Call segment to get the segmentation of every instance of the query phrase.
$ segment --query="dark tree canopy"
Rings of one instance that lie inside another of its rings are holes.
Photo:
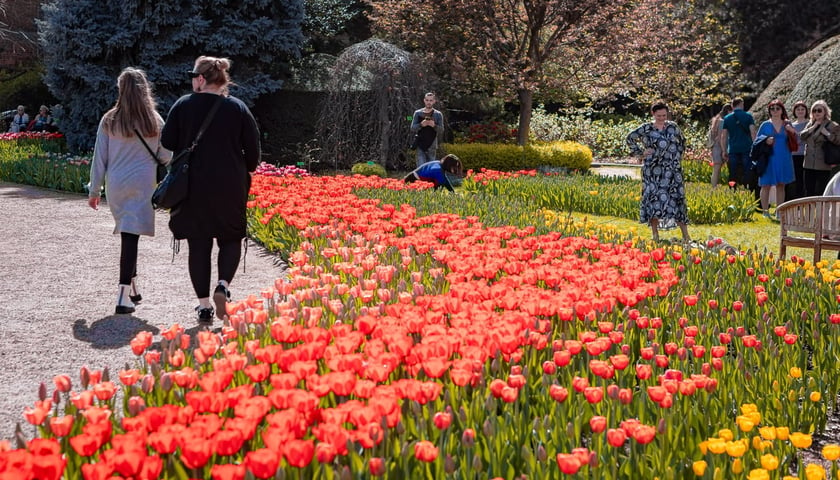
[[[70,148],[80,150],[92,148],[99,118],[116,100],[116,77],[123,67],[134,66],[144,69],[155,86],[162,113],[181,95],[189,92],[190,84],[185,73],[198,55],[224,56],[233,60],[231,74],[236,85],[230,92],[250,105],[260,95],[280,89],[282,67],[289,59],[297,55],[304,39],[300,28],[304,17],[303,0],[242,0],[235,2],[196,2],[184,0],[153,2],[142,0],[51,0],[43,5],[43,20],[39,21],[39,39],[44,51],[45,80],[51,91],[65,106],[65,115],[62,123]]]
[[[817,45],[827,38],[840,33],[840,2],[834,0],[803,2],[795,0],[767,0],[760,2],[753,0],[726,0],[733,19],[729,23],[737,35],[741,50],[741,62],[748,77],[760,88],[767,84],[799,55]]]

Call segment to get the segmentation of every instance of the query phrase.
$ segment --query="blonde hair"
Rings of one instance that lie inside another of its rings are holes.
[[[106,132],[110,134],[127,138],[135,135],[134,129],[138,130],[144,137],[151,137],[160,134],[160,127],[156,112],[156,103],[152,93],[152,89],[147,79],[144,71],[133,67],[125,67],[117,79],[118,93],[118,98],[114,106],[105,113],[103,126]]]
[[[812,112],[815,107],[822,107],[825,113],[824,120],[831,122],[831,109],[825,100],[820,99],[814,102],[808,112]],[[808,127],[812,124],[813,120],[809,120]],[[811,114],[811,119],[813,116]]]
[[[221,58],[206,56],[201,56],[196,59],[193,71],[202,75],[208,84],[214,85],[218,85],[222,94],[226,96],[229,94],[229,86],[234,84],[231,80],[229,72],[232,62],[226,58]]]

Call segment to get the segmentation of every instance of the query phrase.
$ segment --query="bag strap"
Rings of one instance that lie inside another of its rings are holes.
[[[195,139],[187,150],[191,152],[194,150],[198,142],[203,135],[207,127],[208,127],[224,99],[223,95],[219,95],[219,97],[209,112],[207,116],[201,126],[197,134]]]
[[[140,133],[135,127],[134,129],[135,133],[156,163],[162,165],[164,165],[159,159],[157,156],[151,149]]]

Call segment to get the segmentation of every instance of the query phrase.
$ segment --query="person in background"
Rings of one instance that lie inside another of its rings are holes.
[[[114,106],[103,115],[98,128],[91,168],[88,205],[98,211],[102,187],[104,183],[109,207],[116,223],[114,232],[121,235],[121,247],[118,290],[115,314],[128,314],[135,311],[135,304],[142,299],[136,284],[139,235],[155,236],[154,212],[151,203],[151,197],[156,185],[156,163],[134,131],[140,132],[150,148],[157,150],[158,161],[168,162],[172,154],[160,148],[160,136],[163,120],[156,110],[156,104],[151,87],[143,70],[127,66],[117,79],[118,97]]]
[[[796,101],[792,107],[793,117],[792,124],[797,133],[798,144],[799,148],[792,154],[795,180],[786,186],[785,190],[785,200],[791,200],[805,196],[805,191],[803,166],[805,145],[800,136],[799,136],[808,122],[808,105],[803,101]]]
[[[408,174],[403,180],[407,183],[412,183],[419,180],[433,183],[435,190],[444,187],[451,192],[455,190],[446,175],[447,173],[459,176],[463,175],[463,167],[459,158],[453,154],[448,154],[439,161],[435,161],[427,162]]]
[[[231,61],[226,58],[199,56],[188,74],[191,79],[193,92],[178,99],[170,110],[162,132],[162,146],[173,151],[180,151],[192,145],[202,124],[218,101],[219,107],[193,152],[189,172],[189,190],[187,198],[170,212],[169,227],[176,240],[186,239],[188,244],[188,269],[192,285],[199,302],[196,310],[199,322],[212,322],[213,315],[223,320],[227,318],[226,305],[231,296],[229,288],[240,261],[242,242],[246,235],[246,204],[251,181],[251,174],[257,167],[260,157],[260,136],[254,116],[243,102],[229,94]],[[217,268],[217,282],[213,295],[213,305],[210,300],[211,260],[214,238],[218,247]]]
[[[45,131],[51,131],[53,122],[53,120],[50,114],[47,106],[41,105],[39,109],[39,113],[35,117],[33,121],[32,131],[40,132]]]
[[[831,120],[831,109],[824,100],[816,100],[811,107],[811,119],[802,131],[800,136],[805,148],[804,163],[804,178],[805,196],[818,196],[824,193],[831,178],[831,171],[833,166],[825,163],[824,158],[823,146],[825,142],[831,142],[840,146],[840,125]]]
[[[711,153],[713,170],[711,180],[712,187],[717,187],[719,183],[723,160],[723,152],[720,140],[722,129],[723,118],[727,115],[732,112],[732,108],[730,104],[726,104],[722,108],[720,112],[712,118],[709,129],[707,146],[711,149]]]
[[[424,99],[424,107],[415,111],[410,129],[411,133],[415,134],[415,144],[417,151],[417,166],[419,167],[424,163],[436,160],[437,140],[438,136],[443,133],[444,126],[442,113],[434,108],[437,99],[435,93],[430,92],[425,94]]]
[[[663,101],[656,101],[651,108],[653,121],[642,125],[628,134],[626,141],[632,155],[642,157],[642,196],[640,206],[640,222],[650,225],[654,243],[659,241],[659,228],[667,229],[679,226],[684,241],[691,241],[687,228],[688,221],[685,189],[681,161],[685,148],[685,140],[676,123],[668,120],[669,112],[668,106]]]
[[[29,116],[25,112],[25,108],[23,105],[19,105],[17,108],[16,114],[13,116],[10,127],[9,132],[15,133],[24,132],[29,124]]]
[[[794,181],[794,168],[790,149],[788,145],[788,134],[796,135],[796,131],[788,118],[784,104],[776,98],[768,104],[768,114],[770,119],[763,122],[758,129],[757,136],[767,136],[766,143],[774,148],[769,160],[767,168],[763,174],[759,177],[758,182],[760,189],[760,205],[764,216],[769,218],[769,200],[771,188],[775,188],[777,206],[785,201],[785,185]]]
[[[755,118],[748,112],[744,111],[744,102],[742,98],[734,98],[731,103],[733,111],[724,117],[720,140],[723,159],[727,161],[729,173],[729,182],[738,185],[746,186],[755,191],[755,180],[751,170],[751,166],[749,154],[751,147],[756,135]]]

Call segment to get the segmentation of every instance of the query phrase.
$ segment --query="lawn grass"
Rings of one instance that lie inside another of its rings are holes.
[[[730,224],[708,225],[693,225],[689,223],[689,233],[694,240],[703,241],[718,237],[740,250],[750,250],[762,253],[771,253],[777,257],[779,250],[780,224],[765,217],[756,212],[753,222],[745,222]],[[651,239],[651,232],[649,227],[636,221],[622,218],[578,213],[573,213],[572,217],[576,220],[581,221],[586,220],[596,225],[604,225],[631,232],[645,239]],[[787,259],[794,255],[813,262],[813,251],[809,249],[788,247],[787,252]],[[680,233],[678,229],[664,231],[660,229],[660,239],[680,239]],[[832,260],[832,255],[830,251],[827,255],[823,255],[823,260]]]

